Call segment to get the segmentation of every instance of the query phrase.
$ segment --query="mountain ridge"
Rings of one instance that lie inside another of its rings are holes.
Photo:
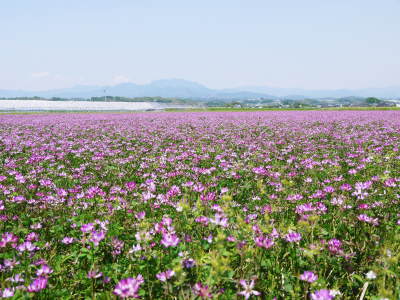
[[[9,90],[0,90],[0,97],[5,98],[10,97],[33,97],[35,96],[47,98],[57,97],[66,98],[85,98],[106,96],[137,97],[162,97],[204,99],[233,99],[256,98],[267,98],[271,99],[284,98],[292,98],[296,99],[307,98],[334,98],[349,97],[353,96],[358,97],[376,97],[388,99],[391,98],[400,98],[400,87],[373,88],[357,89],[342,89],[326,90],[322,89],[310,90],[295,88],[279,88],[264,86],[245,86],[237,88],[217,89],[212,89],[196,82],[180,79],[161,79],[142,85],[129,82],[108,86],[92,86],[78,85],[70,88],[56,89],[41,91]]]

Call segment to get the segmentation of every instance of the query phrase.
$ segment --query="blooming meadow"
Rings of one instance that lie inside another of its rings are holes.
[[[4,298],[67,299],[114,299],[123,298],[170,299],[400,299],[400,111],[267,111],[255,112],[92,114],[0,115],[0,296]]]

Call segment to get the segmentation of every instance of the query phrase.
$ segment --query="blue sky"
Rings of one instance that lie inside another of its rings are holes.
[[[179,0],[71,0],[65,1],[43,0],[31,0],[19,1],[5,0],[0,5],[0,89],[28,89],[35,90],[68,87],[76,85],[93,85],[114,84],[127,81],[145,83],[158,79],[171,78],[181,78],[198,82],[213,88],[236,87],[254,85],[316,89],[354,88],[400,86],[400,0]]]

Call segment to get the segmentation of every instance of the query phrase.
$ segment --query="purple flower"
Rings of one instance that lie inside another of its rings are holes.
[[[361,214],[356,218],[360,221],[365,222],[371,224],[375,226],[378,226],[379,225],[379,221],[378,218],[374,218],[367,216],[369,215],[364,214]]]
[[[70,237],[64,237],[62,241],[60,241],[64,244],[69,245],[67,244],[72,244],[74,242],[74,238]]]
[[[340,240],[336,239],[331,239],[331,241],[330,239],[328,243],[329,247],[331,247],[337,249],[341,248],[342,244],[342,243]]]
[[[41,277],[37,277],[27,288],[28,292],[38,292],[46,288],[48,279],[45,277],[39,276]]]
[[[279,234],[276,228],[273,228],[273,229],[270,235],[273,239],[275,239],[279,237]]]
[[[37,241],[39,239],[39,235],[37,233],[33,232],[29,233],[26,237],[26,240],[29,241]]]
[[[39,276],[45,276],[52,273],[53,271],[47,264],[43,264],[40,268],[40,269],[37,270],[36,275]]]
[[[336,190],[331,186],[327,186],[324,188],[324,192],[328,193],[332,193]]]
[[[5,246],[9,243],[13,243],[12,244],[17,242],[18,241],[18,237],[12,233],[6,232],[2,234],[2,237],[0,241],[0,247],[7,247]]]
[[[310,298],[313,300],[329,300],[334,299],[337,292],[335,291],[324,289],[320,289],[322,290],[318,290],[313,293],[311,293]]]
[[[93,231],[91,235],[90,241],[96,246],[98,246],[101,240],[102,241],[105,237],[105,232],[103,231]]]
[[[111,244],[113,248],[112,254],[113,256],[120,255],[122,252],[124,246],[124,242],[120,240],[119,239],[114,237]]]
[[[14,289],[12,288],[6,288],[2,291],[0,291],[0,297],[3,298],[9,298],[14,296]]]
[[[201,194],[203,195],[200,195],[200,199],[204,202],[210,202],[214,200],[215,200],[216,196],[217,195],[213,192],[211,192],[205,195]]]
[[[136,278],[130,278],[122,279],[116,286],[114,290],[114,294],[122,298],[126,298],[130,297],[139,298],[138,291],[140,287],[140,285],[144,283],[144,279],[140,273]]]
[[[107,276],[106,275],[103,279],[103,283],[109,283],[111,280],[111,278]]]
[[[344,183],[346,184],[342,184],[340,187],[341,190],[344,191],[350,191],[352,190],[352,186],[350,184]]]
[[[236,240],[237,239],[233,236],[231,235],[227,237],[227,239],[226,237],[227,241],[231,242],[235,242]]]
[[[311,283],[315,282],[318,278],[318,276],[311,271],[305,271],[304,273],[300,275],[300,279],[307,282]]]
[[[204,240],[211,244],[213,240],[213,236],[210,234],[208,237],[204,238]]]
[[[210,219],[210,222],[216,225],[222,226],[223,227],[227,227],[228,225],[228,220],[223,213],[216,213],[214,219]]]
[[[22,282],[26,281],[23,278],[20,274],[15,274],[14,276],[7,279],[5,279],[14,283]]]
[[[172,225],[172,219],[170,217],[164,216],[161,222],[162,225],[168,227]]]
[[[221,188],[221,189],[220,193],[223,194],[228,192],[230,190],[226,187],[225,187]]]
[[[29,241],[23,243],[19,245],[18,245],[17,249],[19,252],[23,252],[26,251],[31,252],[39,249],[39,248]]]
[[[93,271],[89,271],[87,275],[87,278],[92,279],[98,278],[102,276],[103,274],[102,272],[98,272],[98,270],[91,270]]]
[[[130,255],[131,254],[135,252],[137,252],[143,249],[142,248],[140,245],[141,244],[136,244],[138,245],[133,245],[131,249],[129,251]]]
[[[189,269],[195,266],[195,261],[193,259],[189,258],[189,259],[182,260],[184,261],[182,263],[185,268]]]
[[[207,226],[209,222],[209,219],[208,218],[204,216],[199,216],[201,217],[197,217],[195,220],[195,222],[203,224],[205,226]]]
[[[254,280],[251,280],[248,284],[246,280],[240,280],[240,285],[245,289],[237,294],[244,296],[246,300],[247,299],[250,298],[251,295],[259,296],[261,293],[253,289],[255,284]]]
[[[176,235],[177,234],[171,233],[164,233],[162,237],[161,244],[168,248],[172,246],[172,247],[177,246],[180,240],[179,239]]]
[[[134,182],[127,182],[125,185],[126,188],[130,191],[134,190],[136,187],[136,183]]]
[[[175,275],[175,272],[172,270],[167,270],[167,271],[156,274],[157,279],[158,279],[163,282],[165,282],[173,276]]]
[[[304,198],[303,197],[301,194],[291,194],[293,195],[288,195],[287,198],[288,201],[298,201]]]
[[[385,179],[384,185],[387,187],[396,187],[397,183],[396,185],[396,180],[394,178],[390,178],[386,180]]]
[[[144,211],[140,211],[142,212],[138,212],[135,216],[138,220],[141,220],[145,218],[146,212]]]
[[[195,294],[203,299],[210,299],[213,297],[210,291],[208,286],[203,284],[199,282],[194,285],[193,290]]]
[[[299,242],[301,239],[302,238],[300,233],[295,233],[297,232],[290,231],[289,233],[285,235],[285,240],[289,242]]]
[[[259,247],[261,247],[267,249],[271,248],[275,243],[273,239],[268,238],[268,236],[262,236],[262,235],[254,238],[255,244]]]
[[[87,224],[83,224],[80,229],[83,233],[87,233],[92,231],[94,229],[94,225],[93,223],[89,223]]]
[[[10,260],[8,259],[4,259],[4,266],[5,268],[9,268],[11,271],[15,266],[20,264],[20,262],[19,262],[14,259]]]
[[[332,254],[343,253],[343,251],[341,247],[342,246],[342,242],[340,240],[336,239],[332,239],[328,241],[328,248],[329,250]]]

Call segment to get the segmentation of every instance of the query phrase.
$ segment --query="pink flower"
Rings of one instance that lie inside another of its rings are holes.
[[[28,292],[38,292],[46,288],[47,284],[47,278],[40,276],[39,275],[27,288]]]
[[[168,248],[169,247],[173,246],[177,246],[180,240],[179,239],[175,234],[171,233],[164,233],[162,237],[161,244]]]
[[[16,243],[18,241],[18,237],[12,233],[6,232],[2,234],[2,239],[0,241],[0,247],[7,247],[5,246],[9,243]]]
[[[301,194],[291,194],[293,195],[288,195],[287,198],[288,201],[298,201],[304,198],[303,197]]]
[[[227,239],[226,237],[227,241],[231,242],[235,242],[236,240],[237,239],[233,236],[231,235],[227,237]]]
[[[167,270],[167,271],[156,274],[157,279],[158,279],[163,282],[165,282],[173,276],[175,275],[175,272],[172,270]]]
[[[329,251],[334,254],[341,252],[342,252],[341,245],[342,247],[342,242],[339,240],[335,239],[331,239],[330,241],[329,239],[328,245]]]
[[[203,224],[205,226],[207,226],[209,222],[209,219],[208,218],[204,216],[199,216],[201,217],[197,217],[195,220],[195,222]]]
[[[21,275],[19,274],[18,274],[14,275],[14,276],[7,279],[5,279],[14,283],[23,282],[25,281]]]
[[[90,241],[96,246],[98,246],[101,240],[102,241],[105,237],[105,232],[103,231],[93,231],[91,235]]]
[[[29,241],[37,241],[39,239],[39,235],[37,233],[33,232],[29,233],[26,237],[26,240]]]
[[[390,178],[386,180],[385,179],[384,185],[388,187],[396,187],[396,180],[394,178]]]
[[[129,251],[130,255],[131,254],[135,252],[137,252],[143,249],[142,248],[140,245],[141,244],[136,244],[138,245],[133,245],[131,249]]]
[[[19,252],[23,252],[26,251],[31,252],[39,249],[39,248],[29,241],[23,243],[19,245],[18,245],[17,249]]]
[[[5,268],[9,268],[11,270],[16,266],[20,264],[20,262],[19,262],[14,259],[10,260],[8,259],[4,259],[4,266]]]
[[[98,272],[98,270],[91,270],[93,271],[89,271],[87,275],[87,276],[89,279],[93,279],[101,277],[103,274],[102,272]]]
[[[317,280],[318,278],[318,276],[311,271],[305,271],[304,273],[300,275],[300,279],[307,282],[311,283]]]
[[[259,296],[261,293],[255,290],[253,290],[255,284],[254,280],[251,280],[250,283],[246,283],[248,282],[244,280],[240,280],[240,285],[245,289],[237,294],[244,296],[246,300],[247,299],[250,298],[251,295]]]
[[[210,219],[210,222],[216,225],[222,226],[223,227],[227,227],[228,225],[228,220],[223,213],[216,213],[214,219]]]
[[[371,224],[375,226],[378,226],[379,225],[379,221],[378,218],[374,218],[367,216],[369,215],[364,214],[361,214],[356,218],[360,221],[365,222]]]
[[[9,298],[14,296],[14,289],[12,288],[6,288],[1,292],[0,290],[0,297],[3,298]]]
[[[273,228],[273,229],[270,235],[273,239],[275,239],[279,237],[279,234],[277,230],[275,229],[277,228]]]
[[[259,247],[261,247],[267,249],[271,248],[275,243],[274,240],[270,239],[266,236],[262,236],[262,235],[254,238],[255,244]]]
[[[195,294],[203,299],[211,299],[212,297],[212,295],[210,291],[208,286],[204,285],[201,283],[196,283],[193,288],[193,290]]]
[[[138,291],[140,287],[140,285],[144,283],[144,279],[143,279],[142,275],[139,274],[136,278],[130,278],[122,279],[116,286],[113,292],[116,295],[122,298],[129,298],[127,297],[139,298]]]
[[[226,187],[221,188],[221,192],[220,190],[221,194],[222,194],[226,193],[230,190]]]
[[[140,211],[142,212],[138,212],[135,216],[138,220],[141,220],[145,218],[146,212],[144,211]]]
[[[37,270],[36,275],[39,276],[45,276],[52,273],[53,271],[47,264],[43,264],[40,268],[40,269]]]
[[[74,242],[74,238],[70,237],[64,237],[62,241],[60,241],[64,244],[69,245],[67,244],[72,244]]]
[[[194,260],[190,258],[183,260],[182,263],[184,267],[188,269],[193,268],[196,264],[195,260]]]
[[[352,186],[349,184],[345,183],[341,185],[340,188],[342,191],[350,191],[352,190]]]
[[[81,229],[82,232],[85,233],[91,232],[94,228],[94,224],[93,223],[89,223],[87,224],[83,224],[80,229]]]
[[[289,242],[299,242],[301,239],[302,238],[300,233],[295,233],[297,232],[290,231],[289,233],[285,235],[285,240]]]
[[[320,289],[322,290],[318,290],[311,294],[310,296],[312,300],[330,300],[335,298],[336,292],[330,290],[324,289]]]
[[[329,193],[333,193],[335,190],[332,186],[328,186],[324,188],[324,192]]]
[[[126,188],[130,191],[134,190],[136,187],[136,183],[134,182],[127,182],[125,185]]]
[[[211,244],[213,240],[213,236],[210,234],[208,237],[204,238],[204,240]]]

